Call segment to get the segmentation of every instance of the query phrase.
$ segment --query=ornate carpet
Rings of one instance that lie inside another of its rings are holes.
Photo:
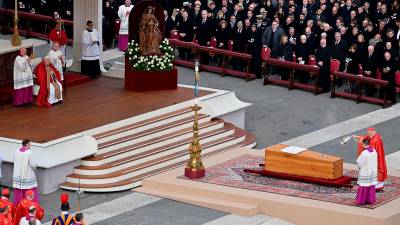
[[[355,204],[355,200],[357,192],[356,180],[353,188],[346,188],[330,187],[307,183],[260,176],[243,172],[243,169],[260,169],[258,164],[263,162],[265,158],[252,155],[244,155],[233,159],[210,167],[206,167],[206,177],[194,181],[214,184],[232,187],[279,194],[323,201],[372,209],[391,201],[400,197],[400,178],[391,176],[385,181],[385,189],[381,192],[377,192],[377,202],[373,205],[365,205],[359,206]],[[356,177],[358,172],[353,170],[345,170],[346,175]],[[188,179],[181,175],[180,179]]]

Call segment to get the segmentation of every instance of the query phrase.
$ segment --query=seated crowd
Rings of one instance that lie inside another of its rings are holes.
[[[330,59],[336,59],[340,61],[340,71],[389,81],[388,96],[393,103],[396,99],[395,73],[399,70],[399,49],[400,29],[399,0],[298,0],[158,0],[164,6],[165,26],[165,36],[170,37],[171,31],[176,30],[180,40],[191,42],[195,41],[204,46],[209,46],[215,40],[214,47],[251,54],[253,58],[251,69],[257,78],[261,78],[261,49],[268,47],[271,51],[271,57],[289,61],[308,64],[310,55],[315,55],[317,66],[321,67],[320,84],[326,92],[330,87]],[[103,37],[105,46],[112,47],[112,41],[118,31],[114,23],[119,19],[118,12],[119,6],[125,4],[129,5],[131,1],[119,0],[103,0]],[[29,1],[19,0],[19,7],[23,10],[38,13],[43,13],[36,10],[44,4],[51,9],[44,12],[53,16],[72,19],[72,0],[60,0],[54,5],[49,1]],[[366,88],[366,95],[382,97],[383,92],[372,86]],[[244,68],[244,63],[236,59],[231,63],[235,70],[240,70]],[[180,49],[179,56],[184,59],[191,59],[190,51]],[[202,63],[208,64],[209,60],[207,56]],[[303,83],[309,79],[302,79]],[[213,57],[219,62],[218,57]]]

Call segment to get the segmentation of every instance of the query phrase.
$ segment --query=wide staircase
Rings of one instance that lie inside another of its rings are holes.
[[[184,165],[188,159],[188,147],[191,141],[193,121],[193,110],[188,107],[174,111],[94,135],[98,143],[98,151],[96,155],[82,159],[81,165],[74,168],[74,173],[67,176],[67,181],[60,186],[64,189],[75,190],[79,189],[91,192],[109,192],[130,189],[141,185],[141,179]],[[254,147],[256,143],[255,136],[220,119],[211,119],[209,115],[199,114],[199,133],[202,150],[202,157],[205,158],[237,147]]]

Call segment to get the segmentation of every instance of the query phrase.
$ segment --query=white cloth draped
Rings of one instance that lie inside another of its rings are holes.
[[[50,50],[48,54],[46,55],[50,57],[53,65],[59,72],[61,77],[61,80],[64,80],[63,73],[63,64],[62,60],[60,60],[59,56],[63,56],[62,52],[59,50],[56,51],[52,49],[53,50]]]
[[[33,81],[32,68],[29,62],[27,61],[29,57],[25,55],[26,56],[17,56],[14,62],[14,69],[13,73],[14,83],[14,89],[20,89],[25,88],[31,86],[33,86]]]
[[[378,163],[377,157],[377,153],[374,149],[371,153],[367,150],[363,150],[357,159],[357,163],[359,167],[359,171],[357,183],[359,186],[366,187],[372,186],[377,184],[377,170],[378,166],[377,161]]]
[[[126,5],[121,5],[118,10],[118,17],[119,17],[121,21],[120,25],[119,34],[123,35],[127,35],[128,34],[129,24],[129,13],[127,16],[127,12],[131,11],[133,7],[133,5],[131,5],[128,7],[124,6]]]
[[[31,189],[35,187],[37,187],[37,182],[35,174],[33,168],[37,167],[36,166],[34,162],[32,161],[31,156],[31,152],[29,149],[23,152],[18,149],[15,153],[14,158],[13,182],[13,188],[24,189]]]
[[[98,30],[93,29],[90,33],[87,29],[82,32],[82,38],[81,42],[82,46],[82,60],[96,60],[100,58],[100,42],[99,35],[97,31]],[[99,44],[93,44],[94,41],[99,41]]]
[[[57,85],[59,86],[61,98],[59,99],[56,98],[55,89],[53,85],[51,83],[50,86],[50,92],[47,99],[49,103],[50,104],[54,104],[58,102],[63,100],[62,93],[62,85],[57,80]]]

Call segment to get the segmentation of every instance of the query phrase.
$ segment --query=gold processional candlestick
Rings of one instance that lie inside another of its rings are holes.
[[[13,35],[11,41],[12,46],[16,47],[21,46],[21,40],[18,31],[18,5],[17,0],[15,0],[14,23]]]
[[[190,157],[185,170],[185,176],[191,179],[195,179],[200,178],[205,176],[205,169],[201,159],[201,146],[199,140],[199,136],[198,115],[198,111],[202,108],[198,104],[198,89],[200,77],[199,72],[199,63],[200,62],[196,61],[195,70],[195,104],[191,107],[195,114],[194,113],[193,135],[192,140],[189,146],[189,153]]]

